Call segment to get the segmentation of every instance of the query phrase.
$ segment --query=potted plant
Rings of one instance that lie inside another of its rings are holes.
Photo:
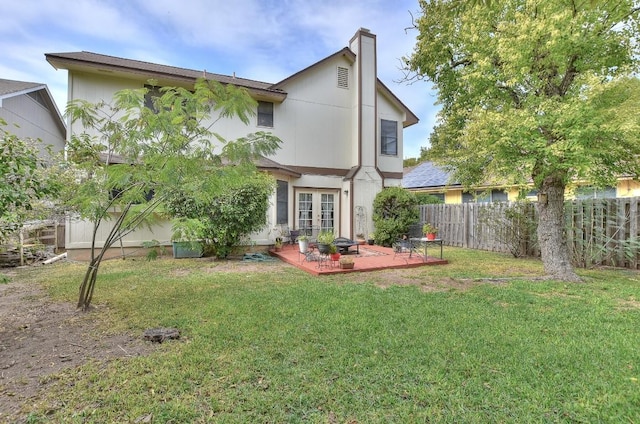
[[[321,231],[318,235],[317,239],[318,243],[318,249],[321,254],[329,254],[329,247],[335,239],[335,235],[334,235],[333,231],[325,230],[326,231]]]
[[[367,239],[367,244],[370,245],[374,245],[375,242],[373,237],[371,236],[373,235],[369,235],[369,237]]]
[[[204,239],[204,226],[200,220],[194,219],[181,218],[174,221],[172,227],[172,236],[173,258],[187,258],[202,257],[204,252],[204,248],[202,240]]]
[[[354,261],[352,257],[346,256],[344,256],[339,259],[340,268],[343,269],[353,269],[354,267]]]
[[[422,228],[423,232],[428,240],[434,240],[438,231],[436,227],[429,223],[425,223]]]
[[[366,243],[365,237],[363,233],[360,233],[356,234],[356,239],[360,245],[362,245]]]
[[[332,261],[337,261],[340,259],[341,255],[338,251],[338,247],[333,244],[330,244],[329,247],[329,254]]]
[[[276,237],[274,247],[276,252],[280,251],[282,250],[283,242],[283,238],[281,237]]]
[[[299,252],[302,253],[307,253],[309,245],[309,239],[307,235],[303,234],[302,234],[297,237],[299,248]]]

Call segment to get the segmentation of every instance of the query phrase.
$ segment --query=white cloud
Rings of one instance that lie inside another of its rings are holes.
[[[378,36],[378,76],[403,102],[419,116],[421,123],[407,130],[405,155],[414,156],[419,153],[419,146],[425,144],[433,124],[434,106],[428,83],[420,83],[410,87],[396,82],[402,78],[399,58],[412,52],[417,32],[405,32],[418,5],[414,0],[354,0],[347,2],[340,0],[180,0],[21,0],[0,2],[0,51],[4,52],[0,64],[0,78],[47,83],[62,110],[66,99],[66,72],[54,70],[45,60],[44,53],[87,50],[111,55],[225,74],[236,72],[237,76],[272,82],[277,82],[347,46],[350,39],[361,26]]]
[[[116,7],[115,3],[107,3],[96,0],[76,0],[72,1],[56,0],[41,1],[33,0],[23,0],[13,2],[5,1],[0,6],[0,33],[11,34],[37,33],[55,37],[61,32],[90,37],[96,39],[118,41],[133,41],[143,39],[143,34],[139,30],[135,20],[140,18],[128,8],[122,6],[128,4],[124,2]]]

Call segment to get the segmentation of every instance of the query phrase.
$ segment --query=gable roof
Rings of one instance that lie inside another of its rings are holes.
[[[339,57],[344,57],[352,63],[355,61],[356,57],[352,50],[346,47],[311,65],[273,85],[272,88],[282,89],[287,83],[298,78],[325,63]],[[385,85],[377,78],[377,89],[391,101],[395,103],[406,114],[406,118],[403,123],[403,127],[407,127],[411,125],[416,124],[419,120],[415,114]]]
[[[91,72],[118,74],[137,74],[144,77],[162,80],[180,81],[191,83],[197,79],[202,77],[225,84],[231,84],[246,88],[258,95],[277,101],[283,101],[287,94],[281,90],[270,88],[274,84],[247,79],[207,72],[206,70],[195,70],[106,55],[84,51],[79,52],[57,53],[45,53],[46,60],[56,69],[80,70]]]
[[[249,89],[257,98],[279,102],[283,101],[288,94],[282,89],[286,83],[331,60],[343,56],[352,62],[355,61],[356,55],[346,47],[275,84],[242,78],[207,72],[206,70],[195,70],[100,54],[86,51],[61,53],[45,53],[46,60],[56,69],[80,70],[87,72],[119,74],[135,74],[146,77],[161,80],[180,81],[190,83],[201,77],[225,84],[231,84]],[[418,122],[417,116],[408,108],[378,79],[377,88],[403,111],[406,116],[403,126],[407,127]]]
[[[403,127],[407,127],[415,124],[419,122],[418,118],[392,91],[377,78],[377,87],[387,98],[393,102],[395,102],[399,105],[401,110],[405,111],[406,115],[406,119],[403,123]]]
[[[46,84],[20,81],[0,79],[0,107],[2,104],[2,100],[27,94],[39,91],[42,91],[42,99],[52,115],[57,125],[62,133],[66,135],[66,126],[62,116]]]
[[[416,166],[403,177],[402,183],[402,187],[409,189],[430,188],[435,188],[456,185],[461,185],[457,182],[450,181],[451,173],[444,168],[437,165],[432,162],[427,161],[421,163]]]
[[[12,97],[19,95],[28,93],[45,87],[45,85],[37,83],[0,79],[0,99]]]
[[[352,63],[355,61],[356,56],[349,48],[345,47],[339,51],[330,55],[323,59],[299,71],[279,82],[273,85],[273,87],[281,89],[287,83],[298,78],[311,70],[316,68],[327,62],[339,57],[344,57]]]

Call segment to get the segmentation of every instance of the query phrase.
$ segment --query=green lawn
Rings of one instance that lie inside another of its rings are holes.
[[[401,273],[400,285],[389,285],[395,274],[387,272],[314,277],[288,266],[263,265],[261,272],[252,268],[232,272],[203,260],[111,261],[103,264],[93,303],[102,306],[97,314],[114,329],[140,335],[145,328],[164,326],[181,328],[183,340],[165,343],[151,356],[112,361],[105,365],[90,364],[60,375],[49,394],[50,402],[66,406],[48,412],[46,402],[30,413],[30,422],[130,422],[151,413],[154,423],[405,423],[426,422],[477,423],[510,422],[640,422],[640,275],[627,270],[581,270],[585,284],[568,284],[528,279],[542,274],[541,262],[485,252],[448,248],[444,250],[450,265],[410,269]],[[54,297],[75,303],[83,265],[57,264],[27,272],[21,277],[45,285]]]

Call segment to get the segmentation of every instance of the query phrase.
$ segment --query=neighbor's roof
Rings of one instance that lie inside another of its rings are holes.
[[[422,162],[416,166],[403,177],[402,183],[402,187],[409,189],[426,188],[434,188],[455,185],[460,185],[456,182],[450,181],[451,174],[442,167],[438,166],[432,162]]]
[[[39,91],[42,91],[42,98],[52,115],[54,115],[55,121],[57,125],[63,133],[66,133],[66,126],[62,116],[46,84],[20,81],[0,79],[0,106],[3,99],[6,99]]]
[[[25,94],[39,89],[43,89],[45,85],[40,83],[36,83],[19,81],[0,79],[0,99],[17,96],[15,95]]]

